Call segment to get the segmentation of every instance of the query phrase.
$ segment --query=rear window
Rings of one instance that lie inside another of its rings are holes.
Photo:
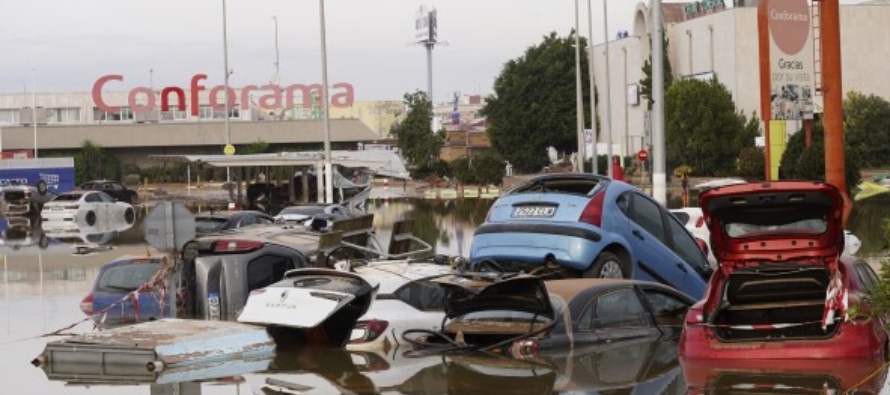
[[[208,218],[196,218],[196,230],[201,231],[214,231],[219,229],[227,220],[220,218]]]
[[[673,212],[673,211],[670,213],[680,221],[680,223],[685,225],[688,224],[690,217],[688,213],[682,212]]]
[[[508,323],[546,323],[552,320],[548,317],[538,314],[531,313],[512,310],[484,310],[465,314],[454,319],[453,322],[458,322],[464,324],[497,322]],[[554,317],[561,317],[565,309],[565,303],[562,298],[556,295],[549,295],[551,304],[554,310]]]
[[[770,208],[742,210],[732,213],[722,214],[722,227],[728,236],[734,238],[742,238],[773,234],[791,233],[815,235],[824,233],[828,228],[828,216],[825,207],[800,207],[792,208],[787,207],[774,209]]]
[[[589,196],[593,195],[601,184],[600,181],[593,179],[582,179],[549,179],[536,180],[523,185],[510,192],[510,194],[545,192],[553,192]]]
[[[54,200],[55,201],[79,201],[82,195],[78,194],[65,194],[57,196]]]
[[[98,281],[97,289],[104,291],[125,291],[129,292],[137,289],[143,284],[149,281],[157,271],[160,265],[159,261],[154,262],[125,264],[117,266],[111,267],[104,271]]]
[[[295,214],[305,215],[309,216],[317,214],[324,213],[324,207],[315,207],[311,206],[303,207],[298,207],[294,206],[292,207],[288,207],[283,209],[278,215]]]

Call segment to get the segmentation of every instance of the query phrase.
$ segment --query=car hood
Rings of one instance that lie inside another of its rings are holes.
[[[771,262],[791,262],[832,264],[844,249],[844,238],[842,225],[843,201],[840,191],[832,185],[820,182],[782,181],[778,182],[750,183],[716,188],[700,194],[700,202],[711,236],[711,246],[721,266],[742,264],[746,265]]]
[[[543,280],[537,277],[528,275],[512,275],[490,274],[459,274],[445,276],[432,281],[440,284],[448,290],[445,305],[446,318],[453,318],[474,312],[493,310],[506,310],[532,313],[553,319],[555,314]]]

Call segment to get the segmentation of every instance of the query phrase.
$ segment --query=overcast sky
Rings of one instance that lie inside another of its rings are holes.
[[[30,91],[32,67],[38,92],[62,92],[89,91],[97,78],[106,74],[124,74],[124,82],[107,85],[111,90],[128,90],[136,86],[149,86],[153,68],[153,87],[172,86],[187,87],[192,74],[207,73],[207,86],[222,84],[223,57],[222,30],[222,0],[0,0],[0,92]],[[436,101],[446,100],[454,91],[489,94],[493,81],[505,61],[520,56],[526,47],[537,43],[552,30],[566,36],[574,24],[574,1],[563,0],[326,0],[327,40],[330,83],[347,82],[354,85],[357,100],[400,99],[403,93],[426,87],[425,50],[413,44],[415,13],[421,4],[437,7],[439,20],[439,40],[450,44],[434,49],[434,93]],[[228,18],[229,67],[235,71],[230,80],[232,86],[267,83],[275,71],[274,14],[278,19],[281,84],[321,82],[318,0],[227,0]],[[618,30],[631,30],[636,0],[610,0],[609,5],[609,36],[613,38]],[[602,0],[594,0],[594,43],[603,42]],[[581,32],[587,35],[587,1],[581,0]]]

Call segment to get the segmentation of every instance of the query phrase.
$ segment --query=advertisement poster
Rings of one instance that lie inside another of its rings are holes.
[[[771,102],[772,120],[789,120],[812,119],[814,87],[814,63],[813,32],[810,8],[806,0],[769,0],[768,5],[768,21],[770,40]]]

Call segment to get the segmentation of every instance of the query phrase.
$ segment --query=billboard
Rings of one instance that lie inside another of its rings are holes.
[[[806,0],[774,0],[767,3],[770,53],[771,120],[790,120],[811,119],[813,110],[814,80],[814,55],[810,8]]]
[[[73,158],[51,158],[47,159],[13,159],[0,161],[0,187],[17,184],[36,185],[41,179],[47,184],[48,190],[54,193],[68,192],[75,189],[75,179]]]
[[[437,12],[435,8],[429,9],[425,6],[422,5],[415,14],[415,40],[419,42],[435,42],[437,39]]]

